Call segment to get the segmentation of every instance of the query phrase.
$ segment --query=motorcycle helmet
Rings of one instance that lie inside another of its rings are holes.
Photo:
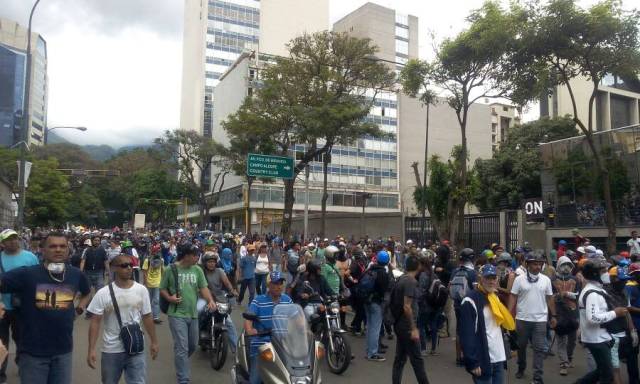
[[[214,252],[213,252],[207,251],[209,252],[205,252],[202,258],[203,263],[205,263],[210,260],[218,260],[218,255]]]
[[[525,254],[525,261],[528,262],[543,262],[547,261],[545,259],[544,252],[540,250],[535,250],[537,251],[530,251]]]
[[[307,262],[306,267],[306,271],[307,273],[319,275],[320,273],[321,266],[320,265],[316,260],[312,260],[312,261]]]
[[[377,253],[376,258],[378,264],[383,265],[387,265],[389,262],[389,255],[386,251],[382,250]]]
[[[474,259],[475,255],[475,253],[473,249],[469,248],[465,248],[460,251],[459,258],[464,261],[470,261]]]
[[[326,246],[324,254],[326,258],[335,258],[340,251],[341,250],[337,247],[333,245]]]
[[[507,252],[503,252],[497,257],[496,262],[499,263],[506,263],[510,264],[512,263],[512,259],[511,255]]]
[[[607,264],[604,260],[598,259],[589,259],[584,265],[582,269],[582,274],[585,279],[592,281],[596,281],[600,282],[601,269],[607,269]]]

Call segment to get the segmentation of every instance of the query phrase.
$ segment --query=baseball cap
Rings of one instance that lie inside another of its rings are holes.
[[[0,241],[3,241],[7,239],[12,236],[18,236],[18,234],[15,230],[11,229],[5,229],[4,231],[0,232]]]
[[[406,241],[406,244],[413,244],[413,241],[410,239]]]
[[[272,271],[270,274],[270,282],[273,283],[278,283],[282,282],[286,280],[279,271]]]
[[[91,240],[90,239],[86,239],[83,244],[86,245],[91,246],[92,244]]]
[[[496,267],[491,264],[486,264],[481,268],[480,272],[482,277],[484,277],[497,276],[497,272]]]
[[[583,254],[585,253],[585,247],[581,246],[577,248],[576,251],[577,252]]]

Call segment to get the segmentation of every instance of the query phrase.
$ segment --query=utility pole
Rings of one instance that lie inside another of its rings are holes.
[[[21,147],[20,156],[19,183],[19,188],[20,192],[19,201],[17,223],[17,228],[21,230],[24,225],[26,202],[26,152],[29,140],[29,134],[30,112],[29,114],[30,102],[31,70],[31,45],[32,23],[33,15],[40,0],[36,0],[31,10],[29,19],[27,37],[27,41],[25,79],[25,85],[23,105],[22,116],[22,131],[21,138],[23,142]]]
[[[307,240],[309,236],[308,232],[309,228],[308,221],[309,217],[309,175],[310,169],[309,171],[309,166],[308,163],[305,169],[305,196],[304,219],[304,239]]]
[[[366,233],[365,213],[366,203],[367,205],[367,200],[371,198],[373,194],[365,192],[361,192],[362,202],[362,210],[360,223],[361,225],[361,238],[364,238]]]

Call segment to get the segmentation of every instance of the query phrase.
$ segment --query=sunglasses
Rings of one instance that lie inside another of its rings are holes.
[[[118,264],[114,265],[116,266],[123,269],[130,268],[134,267],[132,263],[123,263],[122,264]]]

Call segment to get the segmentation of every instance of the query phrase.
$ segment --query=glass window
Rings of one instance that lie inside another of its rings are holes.
[[[409,37],[409,31],[407,28],[399,27],[401,26],[396,26],[395,29],[395,35],[403,38],[408,39]]]
[[[408,26],[408,15],[403,14],[396,12],[395,17],[395,23],[403,25]]]
[[[401,54],[408,55],[408,42],[399,40],[395,40],[396,50],[396,52]]]

